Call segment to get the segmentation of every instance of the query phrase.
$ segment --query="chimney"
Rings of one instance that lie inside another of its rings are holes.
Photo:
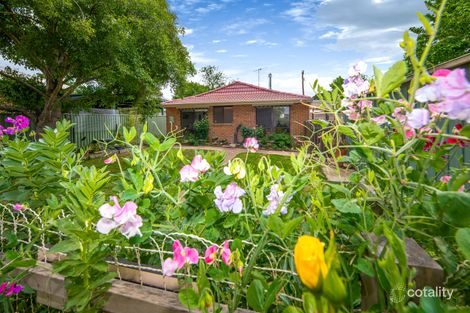
[[[305,95],[304,84],[305,81],[304,76],[304,71],[303,69],[301,73],[302,89],[302,95]]]
[[[270,73],[268,74],[269,82],[269,89],[272,89],[272,74]]]

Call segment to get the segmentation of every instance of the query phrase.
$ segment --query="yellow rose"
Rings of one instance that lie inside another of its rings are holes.
[[[304,285],[312,289],[317,288],[321,274],[324,279],[329,271],[325,261],[324,250],[324,244],[317,238],[308,235],[304,235],[299,237],[294,250],[294,260],[297,273]]]

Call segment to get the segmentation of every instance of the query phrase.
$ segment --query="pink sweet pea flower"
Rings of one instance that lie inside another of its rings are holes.
[[[210,166],[208,162],[200,155],[196,155],[193,159],[191,165],[191,167],[200,173],[204,173],[208,171],[210,168]]]
[[[432,76],[437,77],[444,77],[449,76],[447,75],[451,73],[451,70],[447,69],[439,69],[435,71],[432,75]]]
[[[374,122],[379,125],[383,125],[383,124],[387,123],[386,115],[382,115],[378,116],[370,119]]]
[[[108,165],[116,162],[117,158],[116,155],[112,155],[112,156],[108,158],[103,161],[104,163],[104,164]]]
[[[176,262],[179,269],[180,269],[186,264],[196,264],[198,263],[199,255],[197,250],[193,248],[185,247],[182,246],[179,240],[176,240],[173,245],[173,258],[175,262]]]
[[[247,138],[246,138],[243,146],[251,152],[254,153],[259,149],[259,145],[258,140],[254,137],[249,137]]]
[[[199,178],[199,172],[194,168],[190,165],[185,165],[180,171],[181,180],[179,181],[184,182],[196,182]]]
[[[229,246],[229,242],[227,240],[225,241],[224,242],[222,246],[221,253],[221,254],[223,262],[228,266],[232,263],[232,253]]]
[[[219,249],[217,245],[212,245],[206,249],[205,254],[204,260],[206,264],[211,264],[216,260],[218,249]]]
[[[279,184],[275,184],[271,186],[270,190],[270,194],[266,197],[269,202],[268,206],[263,212],[263,216],[268,216],[275,213],[281,201],[284,196],[284,192],[280,189],[280,185]],[[289,197],[284,204],[280,210],[280,214],[287,214],[288,211],[287,206],[290,201],[293,197]]]
[[[174,275],[175,271],[178,269],[178,265],[176,261],[171,258],[167,258],[164,262],[162,267],[162,271],[164,276],[170,276]]]
[[[3,293],[7,287],[8,286],[8,282],[3,282],[0,286],[0,295],[3,294]]]
[[[17,211],[21,211],[27,208],[22,204],[20,203],[15,203],[13,207],[14,210]]]
[[[415,132],[414,128],[407,126],[405,126],[404,129],[406,138],[409,139],[415,136],[416,134],[416,130]]]
[[[133,201],[128,201],[121,207],[116,196],[111,197],[115,205],[112,205],[106,203],[99,208],[99,210],[101,217],[96,226],[97,231],[103,234],[107,234],[117,227],[120,231],[127,239],[136,235],[142,236],[140,229],[142,225],[142,218],[136,213],[137,206]]]
[[[355,64],[348,70],[348,74],[350,77],[357,76],[358,76],[365,73],[367,70],[367,64],[363,61],[359,61],[359,62]]]
[[[415,129],[419,129],[427,125],[430,121],[430,115],[428,110],[426,109],[414,109],[412,112],[407,115],[407,124],[411,127]]]
[[[15,283],[11,283],[4,295],[7,297],[9,297],[13,295],[15,295],[22,291],[24,287],[21,285],[15,285]]]
[[[221,212],[232,212],[237,214],[241,212],[243,208],[243,204],[239,197],[243,196],[246,192],[241,188],[234,182],[233,182],[227,186],[223,193],[221,186],[217,186],[214,191],[216,198],[214,201],[216,205]]]
[[[447,175],[440,177],[440,182],[445,183],[443,184],[448,184],[450,181],[452,177],[452,176]],[[460,192],[464,192],[465,190],[465,184],[463,184],[463,185],[459,187],[457,191]],[[467,182],[470,183],[470,180]]]
[[[402,107],[396,107],[394,110],[394,112],[392,114],[393,117],[401,123],[404,124],[406,121],[406,109]]]

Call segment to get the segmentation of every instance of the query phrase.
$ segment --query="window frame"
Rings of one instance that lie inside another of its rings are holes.
[[[229,124],[233,123],[233,106],[214,106],[213,109],[213,123],[216,124]],[[217,120],[216,110],[222,110],[222,121]],[[226,112],[227,109],[230,109],[231,113],[229,116]],[[227,118],[230,117],[230,120]]]

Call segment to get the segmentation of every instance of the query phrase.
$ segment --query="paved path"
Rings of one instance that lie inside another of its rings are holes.
[[[247,149],[241,148],[222,147],[208,146],[188,146],[184,145],[183,148],[189,150],[205,150],[220,151],[225,153],[225,157],[224,161],[227,162],[232,159],[237,155],[241,153],[245,153]],[[348,181],[348,176],[354,171],[340,168],[339,171],[335,168],[327,166],[323,166],[322,169],[328,181],[337,182],[344,182]],[[262,154],[278,155],[289,156],[292,154],[298,154],[294,151],[264,150],[262,149],[257,151]]]

